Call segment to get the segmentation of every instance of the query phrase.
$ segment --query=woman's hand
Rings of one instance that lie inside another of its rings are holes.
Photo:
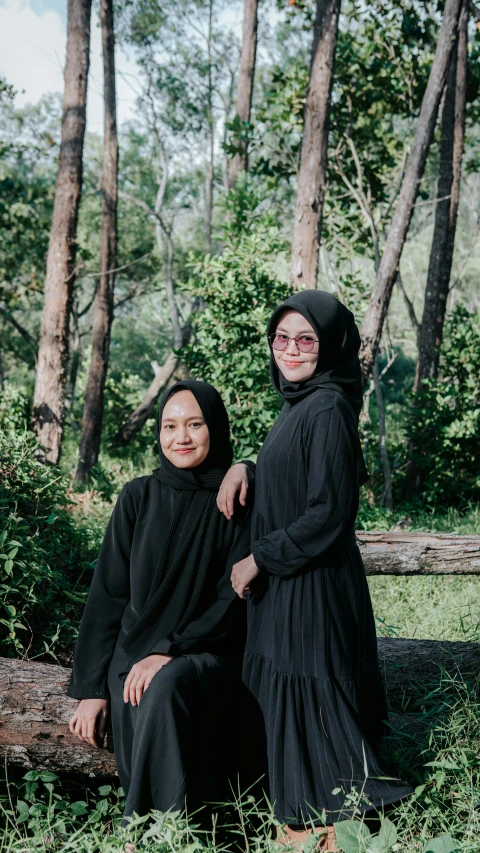
[[[241,506],[245,506],[249,482],[249,468],[243,463],[237,463],[231,467],[225,476],[220,487],[217,497],[217,505],[219,510],[224,513],[225,517],[229,519],[233,516],[235,497],[238,492]]]
[[[235,564],[232,569],[231,578],[232,585],[235,591],[240,598],[245,599],[250,590],[249,585],[254,578],[259,574],[259,569],[253,556],[249,555],[248,557]]]
[[[131,702],[132,706],[137,706],[143,694],[147,689],[156,673],[164,666],[174,658],[165,655],[157,654],[152,654],[135,664],[130,671],[125,681],[123,694],[125,703]]]
[[[108,701],[105,699],[85,699],[81,700],[75,713],[71,719],[69,725],[70,732],[91,745],[97,748],[102,746],[105,736],[108,713]]]

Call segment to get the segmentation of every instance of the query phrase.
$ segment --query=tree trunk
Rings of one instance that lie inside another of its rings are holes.
[[[464,4],[460,16],[458,40],[452,59],[446,86],[442,113],[439,174],[434,229],[425,294],[423,314],[418,336],[419,354],[414,387],[414,391],[421,393],[425,380],[434,379],[437,375],[453,256],[459,199],[465,127],[468,50],[468,5]],[[410,501],[421,488],[421,471],[415,459],[416,449],[412,441],[409,450],[409,458],[403,495],[404,500]]]
[[[291,264],[291,284],[294,289],[316,288],[317,282],[319,251],[323,207],[326,185],[327,155],[329,115],[335,53],[341,0],[317,0],[314,36],[304,117],[304,126],[301,151]]]
[[[102,189],[103,196],[100,250],[100,267],[99,286],[94,305],[92,353],[88,376],[82,423],[82,431],[79,450],[79,461],[75,478],[77,482],[83,482],[97,461],[99,456],[104,402],[104,391],[109,359],[110,337],[113,318],[115,271],[117,264],[117,204],[118,182],[118,145],[116,111],[115,55],[113,0],[100,0],[100,10],[102,33],[104,84],[104,147]]]
[[[480,575],[480,536],[459,536],[451,534],[439,534],[392,532],[369,532],[357,531],[357,539],[367,575],[447,575],[451,574],[462,575]]]
[[[96,749],[69,733],[68,723],[78,704],[77,700],[66,697],[65,692],[70,674],[69,669],[49,664],[0,658],[0,755],[3,760],[23,767],[109,777],[117,776],[114,756],[111,751],[110,740],[107,736],[107,749]],[[394,712],[390,721],[394,728],[416,735],[426,733],[430,716],[422,713],[421,703],[428,687],[421,691],[421,685],[437,684],[440,690],[444,676],[475,684],[480,664],[480,644],[476,643],[380,638],[378,642],[380,666],[385,683],[389,709]],[[410,713],[402,713],[406,707]]]
[[[208,54],[208,123],[209,127],[207,144],[208,150],[208,160],[206,180],[206,217],[205,221],[206,249],[207,254],[211,254],[212,248],[211,236],[212,230],[213,204],[214,178],[214,141],[215,125],[213,113],[213,94],[212,71],[213,4],[214,0],[210,0],[209,5],[208,28],[207,48]]]
[[[385,407],[377,356],[373,369],[373,379],[378,411],[378,416],[379,424],[378,431],[380,455],[382,463],[384,478],[384,492],[382,501],[382,505],[391,510],[393,506],[392,485],[392,473],[386,443],[386,434]]]
[[[437,377],[440,351],[453,256],[460,189],[461,169],[464,141],[466,104],[466,86],[468,51],[467,46],[468,6],[464,5],[460,18],[458,44],[452,59],[445,92],[441,126],[440,160],[434,232],[425,295],[424,308],[419,337],[419,355],[414,391],[418,390],[425,379],[431,379]]]
[[[412,149],[396,207],[386,241],[376,281],[376,285],[364,321],[362,331],[362,345],[360,353],[364,383],[368,381],[375,361],[390,300],[393,286],[398,274],[400,259],[407,234],[435,127],[439,104],[445,84],[458,31],[458,21],[463,0],[446,0],[443,19],[439,34],[436,51],[418,120]]]
[[[148,419],[154,416],[156,404],[162,392],[167,386],[173,377],[179,365],[179,358],[174,352],[170,352],[165,362],[161,367],[156,363],[154,363],[155,376],[140,404],[118,431],[114,438],[112,446],[116,448],[126,446],[131,440],[142,428]]]
[[[86,119],[86,102],[89,59],[91,0],[68,0],[67,44],[61,142],[48,254],[33,411],[33,426],[40,443],[47,449],[41,455],[44,460],[56,465],[60,455],[64,417],[64,407],[68,357],[69,323],[75,275],[76,237],[79,205],[81,196],[83,163],[83,148]]]
[[[244,0],[243,33],[239,76],[237,88],[236,114],[242,123],[250,124],[254,77],[255,73],[258,19],[258,0]],[[231,160],[229,172],[228,184],[231,189],[235,187],[237,176],[240,171],[246,171],[248,167],[248,141],[245,137],[239,140],[240,151]]]

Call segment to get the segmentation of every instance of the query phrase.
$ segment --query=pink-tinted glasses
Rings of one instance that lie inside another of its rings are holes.
[[[314,346],[319,341],[310,335],[304,334],[291,338],[285,334],[281,333],[277,333],[270,335],[268,339],[271,346],[274,350],[281,351],[286,350],[291,340],[294,340],[297,347],[300,352],[308,353],[314,351]]]

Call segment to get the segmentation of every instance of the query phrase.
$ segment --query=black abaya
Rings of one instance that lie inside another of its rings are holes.
[[[151,807],[159,810],[196,808],[203,802],[225,799],[229,794],[228,777],[235,772],[232,752],[236,737],[236,711],[240,686],[241,657],[245,639],[245,607],[231,588],[230,577],[233,564],[248,555],[250,538],[248,510],[228,522],[213,504],[211,512],[218,515],[218,521],[208,526],[210,536],[208,565],[202,565],[202,586],[195,585],[196,606],[187,623],[162,635],[150,629],[142,638],[142,658],[157,652],[174,658],[157,672],[136,708],[123,700],[123,681],[134,661],[126,641],[151,601],[152,582],[158,573],[159,562],[181,517],[186,491],[175,488],[154,472],[151,476],[137,478],[123,487],[106,531],[80,628],[68,694],[76,698],[110,698],[115,757],[126,799],[125,816],[146,813]],[[179,619],[183,618],[189,603],[177,598]],[[183,578],[176,568],[175,589],[180,586]],[[172,567],[165,565],[165,576]],[[172,600],[169,594],[165,609]]]
[[[324,822],[320,816],[325,809],[327,823],[352,812],[343,802],[354,786],[376,808],[396,801],[412,792],[402,780],[387,779],[378,762],[376,748],[387,714],[383,686],[378,664],[375,626],[365,573],[354,533],[362,473],[355,407],[338,385],[339,370],[331,381],[334,387],[317,387],[312,379],[306,394],[304,386],[290,386],[291,402],[286,402],[259,454],[256,469],[256,489],[252,529],[252,553],[260,570],[247,605],[248,629],[243,672],[244,682],[262,713],[267,749],[268,793],[278,819],[287,823]],[[318,292],[297,294],[299,299],[322,300]],[[277,388],[278,371],[274,368],[271,375]],[[364,801],[359,808],[365,811],[370,807]],[[297,307],[292,297],[286,307]]]

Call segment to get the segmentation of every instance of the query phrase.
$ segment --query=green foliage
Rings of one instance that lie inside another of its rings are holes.
[[[448,320],[445,332],[438,379],[429,382],[425,390],[417,394],[412,410],[409,434],[415,449],[414,459],[421,473],[424,497],[432,504],[461,504],[480,498],[480,471],[478,461],[480,457],[480,313],[472,314],[458,305]]]
[[[67,506],[68,481],[54,469],[41,464],[35,459],[36,439],[26,430],[14,429],[20,418],[19,410],[28,404],[18,399],[11,420],[5,402],[15,396],[11,392],[0,396],[0,653],[5,656],[43,656],[65,661],[69,660],[80,611],[90,579],[97,531],[91,527],[79,528]]]
[[[284,243],[270,215],[263,211],[253,191],[244,186],[231,196],[225,213],[226,221],[223,237],[223,252],[219,257],[206,256],[204,260],[192,264],[192,275],[186,288],[191,296],[202,301],[203,308],[195,316],[193,322],[193,339],[185,351],[185,361],[192,375],[214,384],[222,395],[230,415],[236,459],[255,456],[279,411],[281,403],[271,385],[268,368],[269,360],[266,332],[268,320],[275,307],[289,296],[289,286],[279,278],[275,268],[284,250]]]

